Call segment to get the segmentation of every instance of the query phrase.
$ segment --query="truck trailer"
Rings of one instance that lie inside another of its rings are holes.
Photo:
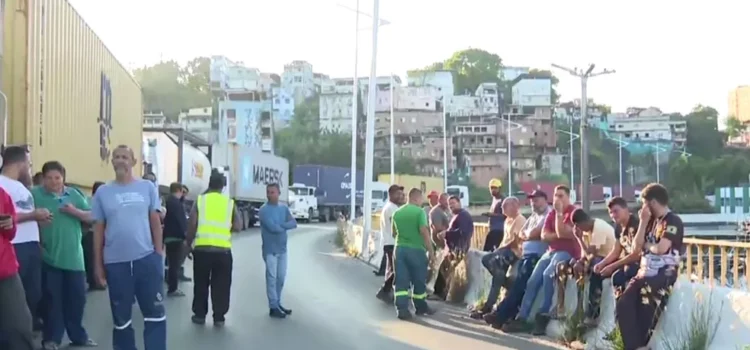
[[[290,188],[290,208],[296,219],[303,221],[310,221],[317,218],[320,222],[335,221],[339,213],[348,216],[351,204],[351,173],[349,168],[336,167],[320,165],[299,165],[294,168],[293,175],[293,184]],[[388,184],[377,182],[372,182],[372,211],[381,210],[388,198]],[[355,216],[361,213],[364,194],[364,178],[357,175],[355,196],[356,210]],[[365,172],[358,172],[359,175]]]

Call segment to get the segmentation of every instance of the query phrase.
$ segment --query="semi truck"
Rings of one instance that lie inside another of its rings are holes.
[[[335,221],[339,213],[345,215],[350,212],[351,194],[351,173],[349,168],[336,167],[319,165],[299,165],[294,168],[293,175],[293,182],[289,192],[289,206],[295,218],[302,221],[309,221],[317,219],[321,222]],[[388,198],[388,189],[389,185],[381,182],[373,182],[371,186],[372,190],[372,212],[382,209]],[[355,216],[361,213],[364,194],[364,180],[362,176],[357,176],[355,196],[356,210]],[[362,175],[365,172],[357,172]]]
[[[189,189],[186,200],[192,201],[207,190],[212,167],[207,154],[192,145],[184,140],[181,149],[177,138],[167,132],[143,132],[143,152],[142,156],[144,169],[144,175],[150,173],[155,175],[161,195],[167,195],[170,183],[179,182]],[[180,152],[182,157],[180,160]]]
[[[289,164],[287,159],[263,152],[259,148],[231,143],[224,144],[214,144],[212,148],[212,160],[213,170],[225,174],[227,181],[226,193],[233,199],[243,218],[244,227],[253,227],[258,221],[257,211],[266,201],[266,187],[270,184],[279,185],[280,193],[279,201],[286,204],[289,197]]]

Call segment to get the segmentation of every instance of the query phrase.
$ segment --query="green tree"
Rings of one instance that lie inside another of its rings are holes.
[[[740,135],[744,129],[744,126],[740,120],[733,116],[729,116],[725,121],[725,131],[728,137],[732,138],[736,137]]]
[[[211,106],[211,97],[209,89],[209,74],[210,60],[204,57],[200,57],[190,61],[185,67],[181,67],[176,61],[163,61],[151,66],[142,67],[134,70],[133,74],[141,86],[142,90],[145,110],[160,110],[169,118],[174,120],[182,109]]]
[[[434,63],[424,68],[410,71],[406,73],[413,78],[425,72],[440,70],[449,70],[453,71],[454,77],[454,92],[457,94],[464,94],[468,91],[473,93],[481,83],[490,82],[500,82],[499,74],[502,68],[502,60],[498,55],[484,50],[471,48],[463,50],[456,51],[451,57],[444,61]]]
[[[687,136],[686,147],[687,151],[693,155],[708,159],[716,158],[722,154],[724,150],[724,141],[722,136],[718,129],[718,113],[715,108],[701,105],[697,105],[689,114],[684,117],[687,123]]]

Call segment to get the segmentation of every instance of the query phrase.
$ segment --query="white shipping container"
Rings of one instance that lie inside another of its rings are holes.
[[[168,186],[174,182],[178,182],[178,149],[177,145],[167,134],[159,132],[143,132],[143,156],[144,162],[151,165],[152,171],[156,176],[159,185]],[[198,195],[203,193],[208,188],[208,184],[211,173],[211,164],[204,153],[186,143],[183,147],[182,178],[181,183],[189,188],[187,199],[194,200]]]
[[[228,167],[229,171],[228,184],[233,198],[251,202],[266,202],[266,184],[275,183],[280,186],[280,201],[286,203],[288,199],[288,193],[289,165],[288,160],[271,154],[262,152],[257,148],[230,143],[222,145],[216,144],[212,147],[212,160],[215,168]]]

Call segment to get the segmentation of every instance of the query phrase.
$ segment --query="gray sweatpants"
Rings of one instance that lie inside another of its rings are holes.
[[[0,348],[11,350],[34,350],[32,317],[27,305],[24,289],[20,278],[17,273],[12,276],[0,280]]]

